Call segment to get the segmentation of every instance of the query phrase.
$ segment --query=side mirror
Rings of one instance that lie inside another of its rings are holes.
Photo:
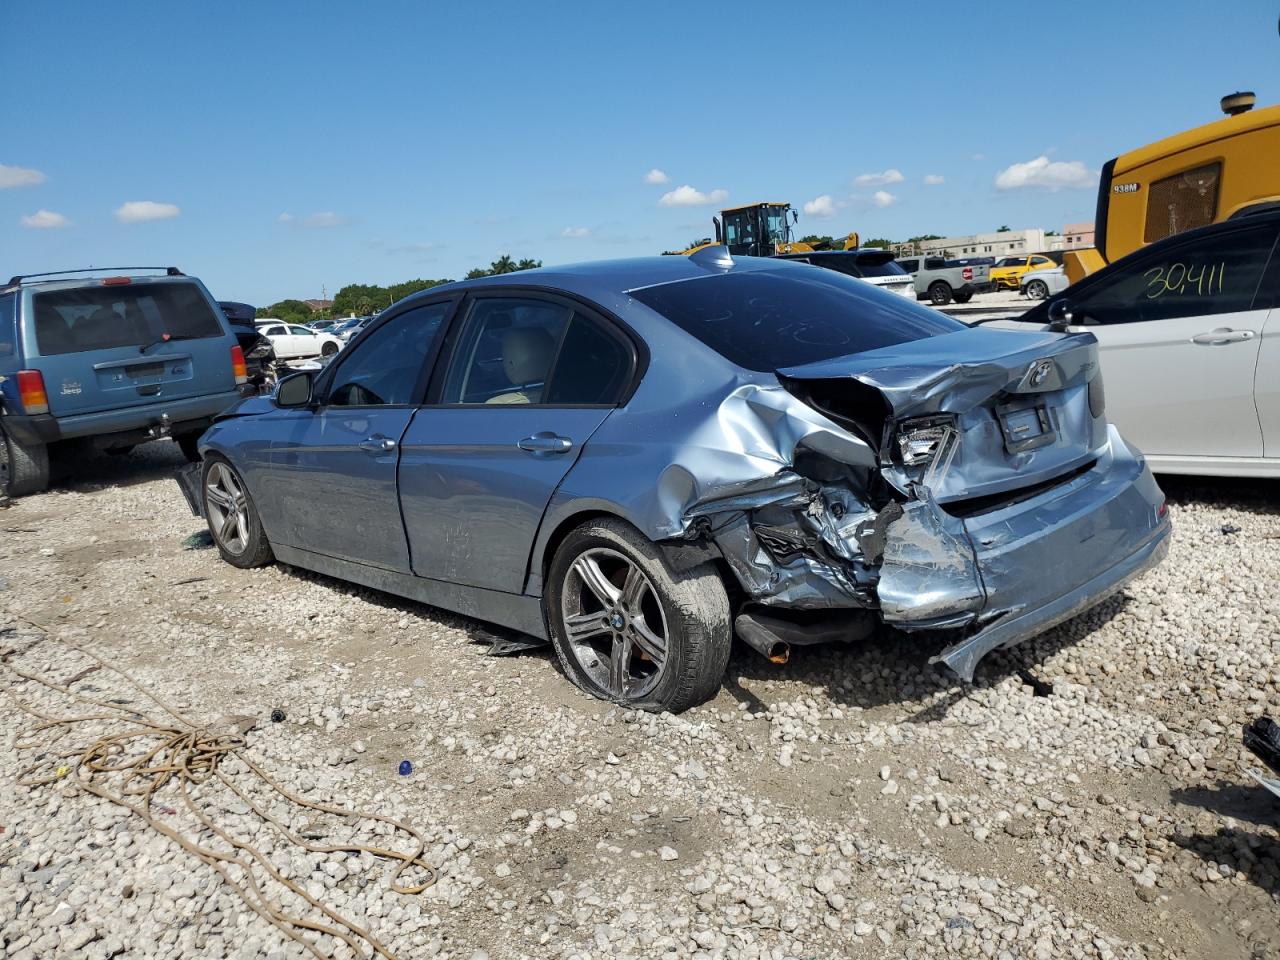
[[[1065,332],[1075,321],[1075,313],[1069,301],[1064,298],[1052,302],[1047,311],[1049,320],[1048,327],[1051,332]]]
[[[311,402],[313,389],[312,373],[302,372],[287,377],[279,381],[275,398],[276,406],[284,408],[294,408],[305,407]]]

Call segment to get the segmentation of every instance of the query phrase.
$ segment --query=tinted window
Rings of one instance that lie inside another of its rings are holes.
[[[543,402],[557,404],[604,404],[617,402],[630,381],[633,367],[631,346],[583,314],[575,311],[561,345],[550,380],[544,393]]]
[[[294,335],[311,336],[314,332],[304,326],[294,325],[289,327],[289,332]]]
[[[633,290],[630,295],[663,315],[734,363],[751,370],[766,371],[829,359],[964,329],[966,325],[875,287],[832,271],[800,271],[780,273],[765,271],[721,275]]]
[[[224,336],[224,330],[208,301],[198,287],[190,283],[132,283],[126,285],[96,286],[37,293],[33,297],[37,346],[40,353],[45,356],[129,346],[142,346],[161,340],[166,334],[174,341]]]
[[[328,402],[335,405],[352,406],[407,404],[416,402],[416,392],[427,359],[449,308],[449,303],[438,303],[409,310],[393,318],[369,334],[343,356],[336,370]]]
[[[478,299],[472,306],[466,327],[451,362],[442,399],[444,403],[487,404],[531,404],[541,403],[560,341],[573,311],[569,306],[545,300],[510,298]]]
[[[285,327],[281,325],[270,325],[263,328],[264,334],[270,336],[285,335],[286,333]]]
[[[1276,238],[1275,227],[1260,227],[1224,234],[1220,233],[1183,243],[1176,242],[1159,251],[1148,251],[1119,262],[1070,299],[1077,312],[1096,323],[1111,324],[1250,310],[1263,271]]]
[[[17,349],[16,344],[17,329],[16,324],[16,294],[5,294],[0,296],[0,358],[14,355]]]
[[[909,273],[917,271],[919,261],[916,259],[900,260],[900,264],[904,270]]]
[[[945,260],[942,258],[927,258],[924,263],[925,270],[932,270],[943,269],[945,266]]]
[[[883,277],[904,275],[906,271],[896,262],[891,258],[882,258],[871,255],[859,255],[857,259],[857,273],[864,277]]]
[[[1027,265],[1027,258],[1023,257],[1007,257],[1000,260],[996,263],[996,267],[1021,267]]]

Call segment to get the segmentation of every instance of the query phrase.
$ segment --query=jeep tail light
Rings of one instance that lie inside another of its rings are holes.
[[[42,375],[39,370],[20,370],[17,374],[17,380],[20,402],[26,414],[31,415],[49,413],[48,399]]]
[[[973,281],[973,268],[965,266],[962,271],[962,278],[966,281]]]
[[[241,348],[238,344],[231,347],[231,359],[234,377],[236,385],[242,385],[248,382],[247,368],[245,358]]]

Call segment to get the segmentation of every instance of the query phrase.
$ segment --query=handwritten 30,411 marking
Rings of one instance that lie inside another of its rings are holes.
[[[1156,299],[1168,294],[1179,294],[1210,295],[1224,291],[1225,263],[1209,264],[1186,264],[1179,262],[1164,266],[1156,267],[1144,272],[1143,277],[1148,279],[1146,299]]]

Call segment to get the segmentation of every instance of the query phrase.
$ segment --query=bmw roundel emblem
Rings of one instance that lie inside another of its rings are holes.
[[[1028,373],[1028,382],[1030,386],[1035,387],[1041,386],[1048,378],[1053,369],[1053,361],[1048,359],[1036,360],[1032,365]]]

